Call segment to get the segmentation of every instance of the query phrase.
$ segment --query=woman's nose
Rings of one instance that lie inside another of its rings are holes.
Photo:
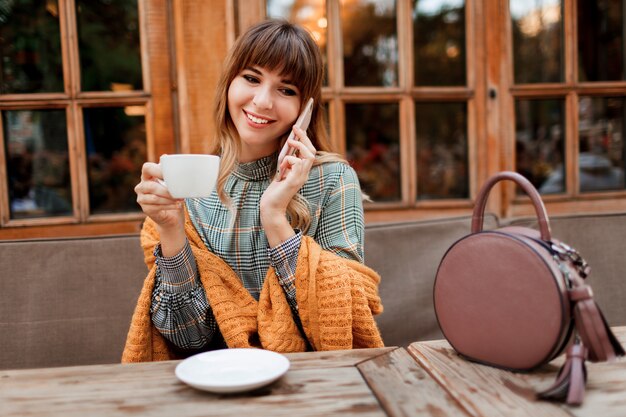
[[[256,93],[253,99],[253,104],[259,108],[266,109],[272,109],[272,95],[268,88],[259,88]]]

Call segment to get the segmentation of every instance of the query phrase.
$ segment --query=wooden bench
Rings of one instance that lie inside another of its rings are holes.
[[[147,271],[137,235],[109,237],[0,241],[0,369],[7,369],[112,363],[119,362],[134,306]],[[449,219],[366,225],[365,263],[379,272],[383,279],[379,288],[385,311],[376,318],[387,346],[408,346],[412,341],[433,339],[441,337],[432,306],[432,285],[440,259],[451,244],[470,231],[470,217]],[[553,217],[551,221],[554,236],[577,248],[593,268],[589,280],[596,298],[611,325],[626,325],[626,286],[623,281],[626,268],[623,241],[626,236],[626,213],[612,215]],[[486,216],[485,229],[497,227],[500,221],[494,216]],[[532,225],[533,219],[518,219],[509,223]]]

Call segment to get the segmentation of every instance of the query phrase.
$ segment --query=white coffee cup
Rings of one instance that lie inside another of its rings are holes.
[[[177,198],[187,198],[208,197],[214,189],[218,174],[220,162],[220,156],[201,154],[170,154],[161,156],[160,163],[163,175],[164,183],[172,197]]]

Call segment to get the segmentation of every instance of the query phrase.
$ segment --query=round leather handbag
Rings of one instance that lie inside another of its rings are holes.
[[[605,361],[625,353],[612,333],[593,298],[591,288],[583,282],[589,271],[588,265],[574,249],[552,237],[546,210],[538,192],[528,180],[514,172],[501,172],[488,180],[479,192],[473,214],[471,233],[454,243],[446,252],[439,266],[434,285],[434,306],[437,319],[444,336],[455,350],[467,359],[488,365],[515,371],[529,371],[549,362],[570,346],[570,369],[574,360],[579,366],[581,375],[573,382],[564,375],[561,382],[542,394],[545,399],[566,399],[571,404],[581,403],[584,390],[584,360]],[[523,227],[508,227],[492,230],[482,230],[484,212],[489,191],[498,182],[505,179],[514,181],[530,196],[538,218],[539,231]],[[572,375],[571,369],[564,373]]]

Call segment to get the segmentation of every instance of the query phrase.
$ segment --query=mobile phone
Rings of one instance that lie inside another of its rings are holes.
[[[308,127],[310,122],[313,109],[314,99],[310,97],[305,105],[303,110],[298,117],[294,125],[298,127],[304,131],[306,131]],[[291,148],[287,143],[289,139],[296,139],[293,129],[289,135],[287,140],[282,148],[278,158],[278,164],[280,165],[284,157],[293,155],[297,149]],[[279,174],[278,167],[277,172],[277,178]]]

